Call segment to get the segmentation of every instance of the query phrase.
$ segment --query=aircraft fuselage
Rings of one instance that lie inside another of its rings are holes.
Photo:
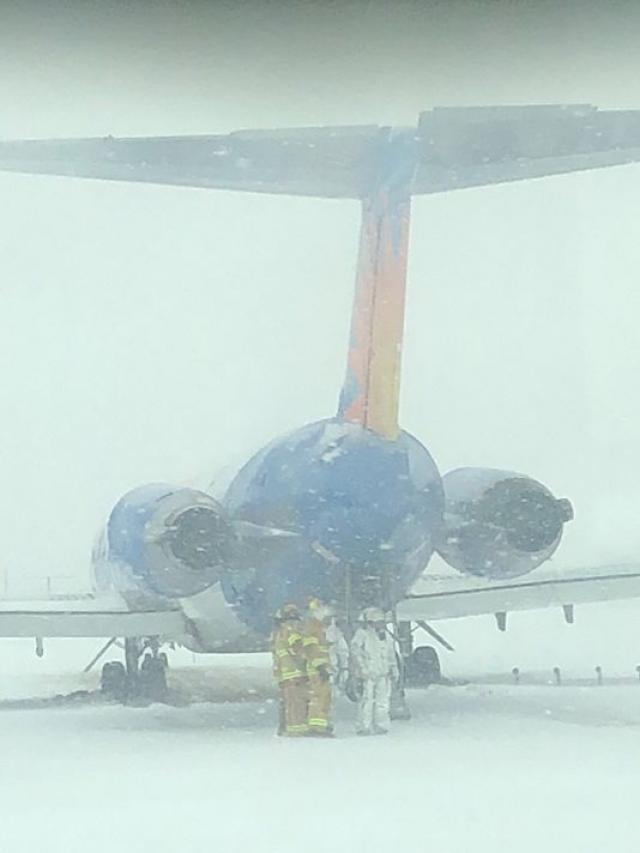
[[[386,439],[360,426],[332,419],[308,425],[270,444],[246,463],[229,488],[224,503],[230,517],[292,532],[297,535],[283,540],[272,558],[263,559],[259,565],[236,566],[222,575],[223,594],[245,622],[262,633],[270,628],[273,614],[287,600],[303,604],[310,595],[332,602],[343,615],[354,615],[364,606],[374,603],[389,607],[399,601],[426,566],[434,550],[434,535],[443,520],[444,496],[440,474],[427,449],[408,433],[400,432],[396,440]]]

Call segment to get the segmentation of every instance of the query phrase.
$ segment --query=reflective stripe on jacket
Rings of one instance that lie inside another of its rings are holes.
[[[331,669],[330,647],[327,639],[325,627],[322,622],[312,618],[305,623],[303,630],[303,644],[304,652],[307,663],[307,671],[310,676],[314,675],[320,667],[325,667],[329,672]]]
[[[299,629],[299,622],[286,622],[281,624],[273,634],[271,646],[273,662],[273,669],[275,678],[280,683],[297,678],[306,678],[306,664],[303,643],[303,637]]]

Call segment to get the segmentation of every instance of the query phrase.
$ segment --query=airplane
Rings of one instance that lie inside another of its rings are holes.
[[[175,642],[197,653],[265,651],[275,612],[288,601],[304,605],[312,595],[328,602],[348,626],[365,606],[378,605],[387,611],[404,658],[440,668],[432,647],[413,648],[413,633],[418,625],[445,647],[451,647],[429,622],[492,613],[503,631],[509,611],[558,605],[571,623],[575,604],[640,596],[640,564],[579,568],[563,574],[535,571],[554,554],[573,515],[572,504],[530,476],[518,472],[463,467],[442,476],[425,445],[399,427],[398,415],[411,197],[640,162],[640,111],[602,111],[590,105],[537,105],[431,109],[421,113],[415,127],[355,126],[239,131],[223,135],[0,141],[0,171],[359,201],[362,213],[357,271],[346,372],[336,415],[277,438],[243,465],[220,502],[205,491],[157,483],[130,490],[114,506],[92,556],[94,594],[61,600],[0,602],[0,637],[45,637],[87,637],[124,639],[127,674],[135,678],[142,648],[149,647],[155,661],[163,643]],[[431,575],[425,570],[436,551],[460,576]]]

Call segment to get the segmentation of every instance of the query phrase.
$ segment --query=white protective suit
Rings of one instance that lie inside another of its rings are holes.
[[[331,660],[332,674],[332,682],[338,689],[343,689],[348,675],[349,661],[349,648],[343,633],[336,623],[334,618],[326,628],[326,635],[329,646],[329,652]]]
[[[390,724],[389,709],[392,681],[398,679],[398,667],[393,638],[385,631],[384,637],[380,638],[374,626],[369,623],[357,629],[351,644],[351,659],[353,676],[362,681],[362,694],[358,704],[357,727],[358,733],[369,734],[388,730]]]

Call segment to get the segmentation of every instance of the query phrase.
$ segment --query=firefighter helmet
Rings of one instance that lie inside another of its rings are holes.
[[[279,608],[275,615],[276,621],[297,620],[301,620],[301,615],[298,606],[292,603],[288,603]]]

